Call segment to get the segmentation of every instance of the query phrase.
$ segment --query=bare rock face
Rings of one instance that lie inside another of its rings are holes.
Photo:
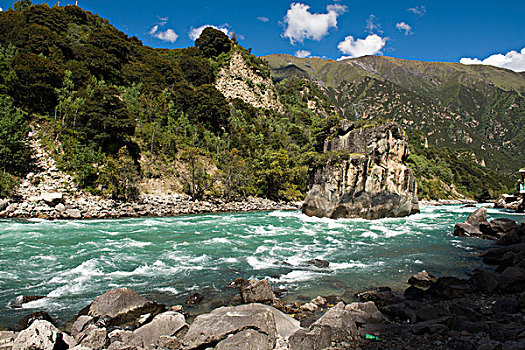
[[[333,159],[312,169],[308,179],[308,192],[303,205],[302,212],[310,216],[327,217],[336,219],[361,217],[367,219],[377,219],[385,217],[400,217],[410,215],[419,212],[416,180],[412,172],[404,163],[409,154],[408,144],[403,130],[395,123],[386,123],[381,125],[357,128],[355,124],[348,121],[341,121],[338,130],[338,135],[335,139],[325,141],[324,150],[326,155],[334,155]],[[334,156],[339,153],[338,158]]]
[[[256,74],[246,63],[242,55],[239,51],[233,51],[229,65],[221,69],[214,86],[225,96],[230,99],[239,98],[245,102],[257,108],[262,108],[274,110],[279,112],[283,112],[284,108],[274,92],[274,86],[270,77],[264,77],[260,74]]]

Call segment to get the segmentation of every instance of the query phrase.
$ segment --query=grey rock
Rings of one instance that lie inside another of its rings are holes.
[[[71,218],[76,219],[80,219],[82,216],[80,210],[76,209],[66,209],[65,212],[66,215]]]
[[[339,341],[344,339],[349,336],[355,335],[357,331],[357,328],[354,316],[353,317],[352,312],[344,309],[344,305],[341,301],[340,303],[330,309],[320,318],[311,325],[311,329],[318,327],[330,327],[333,336],[332,341]]]
[[[472,288],[468,281],[460,279],[453,277],[441,277],[430,287],[429,291],[435,295],[445,298],[449,299],[453,299],[464,295],[469,293]]]
[[[60,213],[64,213],[66,209],[64,204],[60,203],[55,206],[55,210],[56,210]]]
[[[499,289],[504,292],[521,292],[525,290],[525,270],[521,268],[515,267],[507,267],[500,276]]]
[[[484,208],[479,208],[469,215],[469,216],[465,222],[456,224],[454,228],[454,236],[464,236],[468,237],[475,236],[480,236],[483,234],[480,229],[480,225],[483,223],[487,223],[487,209],[483,207]]]
[[[22,330],[27,328],[34,322],[38,320],[43,320],[47,321],[53,325],[54,321],[48,313],[44,311],[37,311],[39,312],[34,312],[28,315],[27,315],[20,320],[19,320],[15,326],[15,330]]]
[[[63,194],[60,192],[49,192],[47,193],[43,193],[40,198],[43,201],[48,205],[50,206],[54,206],[62,202],[63,200]]]
[[[71,327],[71,335],[74,337],[78,334],[83,331],[86,326],[94,322],[94,318],[90,316],[84,315],[82,315],[77,318],[74,322]]]
[[[518,299],[513,297],[500,296],[496,300],[492,307],[492,311],[496,313],[501,312],[499,313],[511,314],[518,313],[520,310],[520,304]]]
[[[260,304],[247,304],[234,307],[222,307],[214,310],[210,313],[197,316],[193,323],[192,323],[183,339],[183,343],[186,349],[203,349],[207,346],[219,343],[224,340],[230,335],[235,334],[247,329],[251,329],[263,334],[268,335],[268,339],[272,347],[275,345],[277,330],[274,315],[268,308]]]
[[[37,320],[31,324],[28,328],[19,333],[14,342],[12,349],[15,350],[22,350],[35,349],[50,350],[67,349],[68,345],[64,342],[62,333],[54,326],[50,322],[42,320]]]
[[[88,315],[94,317],[106,317],[110,319],[108,325],[116,326],[117,325],[125,325],[136,326],[140,315],[149,314],[151,319],[157,314],[163,311],[165,306],[149,301],[131,289],[125,288],[120,288],[109,291],[95,299],[89,307]]]
[[[403,301],[404,299],[393,293],[390,287],[379,287],[372,290],[357,294],[358,299],[362,301],[373,301],[378,307],[382,307],[388,305],[398,303]]]
[[[484,269],[478,272],[477,272],[469,279],[469,283],[477,290],[484,293],[491,293],[496,290],[499,282],[497,276],[492,272]]]
[[[328,326],[319,326],[309,330],[303,329],[298,330],[292,335],[290,337],[288,342],[289,346],[289,350],[319,350],[324,349],[330,346],[331,342],[332,334],[332,328]]]
[[[319,268],[325,268],[329,267],[330,263],[327,261],[320,259],[314,259],[307,261],[308,264],[313,265]]]
[[[240,287],[241,296],[244,303],[252,303],[269,302],[274,300],[275,296],[271,287],[267,279],[259,280],[250,279]]]
[[[76,335],[75,340],[81,345],[89,348],[95,350],[99,350],[103,349],[107,346],[108,342],[107,336],[107,332],[105,328],[99,328],[94,325],[89,325],[81,332]]]
[[[22,308],[23,305],[30,302],[45,298],[45,296],[37,295],[33,295],[29,296],[17,296],[13,302],[11,303],[11,307],[14,308]]]
[[[216,345],[215,350],[270,350],[274,349],[274,343],[271,339],[269,335],[258,332],[254,330],[248,329],[232,335],[223,340]]]
[[[339,151],[348,152],[348,157],[341,162],[334,164],[326,163],[312,169],[308,175],[308,192],[302,208],[303,213],[312,216],[336,218],[347,217],[362,217],[368,219],[376,219],[384,217],[396,217],[405,216],[419,212],[416,180],[412,172],[404,163],[409,154],[408,144],[401,128],[396,123],[386,123],[381,125],[365,128],[343,128],[349,131],[345,134],[325,142],[324,152]]]
[[[420,272],[416,274],[415,274],[409,278],[408,283],[416,287],[423,289],[429,288],[433,282],[434,283],[435,283],[437,279],[433,275],[429,274],[426,270],[424,270]]]
[[[175,334],[183,328],[188,326],[185,321],[185,317],[180,313],[168,311],[155,316],[152,321],[137,329],[132,333],[137,337],[141,339],[143,347],[147,349],[154,348],[159,344],[161,336],[171,336]]]
[[[360,303],[357,302],[351,303],[345,306],[345,310],[350,312],[355,321],[362,324],[369,323],[380,323],[385,321],[383,316],[373,301],[368,302]]]
[[[10,331],[0,331],[0,349],[3,350],[8,350],[12,349],[15,340],[17,336],[18,335],[14,332]]]

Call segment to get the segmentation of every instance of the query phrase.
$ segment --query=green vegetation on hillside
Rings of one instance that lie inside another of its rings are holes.
[[[484,201],[494,198],[513,189],[513,181],[495,173],[479,164],[473,152],[468,150],[459,151],[448,148],[439,148],[432,146],[425,147],[425,136],[421,131],[409,130],[408,134],[411,153],[406,162],[413,171],[418,181],[418,195],[420,199],[452,199],[457,198],[459,194],[480,201]]]
[[[284,101],[285,113],[254,108],[240,100],[229,101],[212,85],[219,70],[228,63],[234,50],[240,51],[249,68],[261,77],[269,77],[270,71],[265,62],[254,56],[220,31],[208,27],[197,40],[195,47],[171,50],[146,48],[135,36],[130,38],[110,25],[108,21],[74,6],[32,5],[28,0],[0,14],[0,63],[3,67],[0,88],[2,96],[3,119],[19,132],[10,134],[9,152],[0,154],[6,173],[1,183],[12,184],[12,177],[31,170],[8,165],[14,158],[13,152],[22,152],[29,123],[37,123],[46,147],[52,152],[60,168],[74,175],[80,186],[94,193],[122,200],[133,199],[139,192],[138,184],[142,179],[173,178],[182,185],[182,189],[196,199],[210,194],[230,198],[254,195],[291,200],[302,198],[305,194],[307,165],[311,154],[322,140],[325,119],[334,113],[322,94],[308,83],[295,80],[284,82],[277,87]],[[316,111],[309,109],[308,99],[316,100]]]
[[[525,82],[525,75],[508,70],[489,66],[469,66],[456,63],[442,63],[409,61],[379,56],[367,56],[338,62],[314,58],[302,59],[285,55],[271,55],[265,57],[271,66],[274,79],[279,80],[293,76],[305,78],[322,86],[341,116],[352,120],[386,118],[400,123],[404,128],[421,130],[427,135],[429,144],[439,148],[445,147],[459,151],[467,149],[475,153],[478,159],[484,159],[488,168],[509,176],[515,176],[517,170],[525,164]]]

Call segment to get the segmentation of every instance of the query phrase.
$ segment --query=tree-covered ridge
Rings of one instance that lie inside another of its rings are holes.
[[[2,117],[20,131],[17,141],[23,141],[28,131],[28,124],[37,125],[40,135],[62,169],[74,175],[78,185],[95,193],[121,199],[130,199],[138,195],[141,181],[170,178],[175,185],[165,191],[183,190],[197,199],[205,195],[219,195],[229,198],[250,195],[292,200],[304,196],[308,163],[332,120],[337,118],[331,105],[317,89],[307,82],[291,79],[276,87],[285,104],[283,113],[253,107],[240,100],[228,100],[212,85],[221,68],[227,65],[233,52],[240,52],[247,65],[254,73],[266,78],[271,75],[268,66],[221,32],[210,28],[205,30],[194,47],[173,50],[155,49],[145,46],[136,38],[127,36],[110,25],[107,21],[76,6],[55,7],[17,3],[16,9],[0,13],[0,64],[3,68],[0,83],[2,98],[7,99]],[[20,176],[23,172],[10,169],[7,162],[2,162],[7,184],[13,184],[11,175]],[[6,159],[11,157],[11,153],[1,153]]]
[[[389,118],[398,122],[406,128],[417,128],[426,133],[430,144],[438,147],[447,147],[458,150],[468,149],[476,153],[477,158],[484,159],[488,167],[507,174],[515,174],[525,161],[525,74],[488,66],[466,66],[461,64],[409,61],[377,56],[368,56],[338,62],[313,58],[301,59],[285,55],[271,55],[266,58],[272,68],[275,80],[293,76],[299,76],[321,84],[342,116],[352,119],[361,118]]]

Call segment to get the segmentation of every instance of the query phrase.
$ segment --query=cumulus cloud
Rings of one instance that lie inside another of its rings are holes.
[[[417,7],[409,8],[406,10],[420,16],[424,16],[426,13],[426,7],[424,6],[415,6]]]
[[[164,31],[158,29],[163,26],[167,23],[168,19],[169,18],[165,18],[159,17],[159,19],[161,22],[154,26],[153,26],[149,32],[150,35],[159,39],[163,41],[173,43],[177,40],[179,36],[174,30],[169,28]]]
[[[199,37],[204,29],[208,27],[211,27],[224,33],[229,36],[232,34],[227,27],[227,25],[220,26],[220,27],[213,25],[206,24],[197,28],[191,28],[189,35],[190,39],[194,41]]]
[[[257,20],[265,23],[269,22],[269,18],[264,16],[260,16],[256,18],[258,19]]]
[[[501,54],[496,54],[492,55],[485,59],[481,60],[477,58],[461,58],[459,63],[466,64],[477,64],[490,65],[503,68],[509,69],[517,72],[521,72],[525,71],[525,47],[519,52],[513,50],[506,53],[505,55]]]
[[[338,48],[343,54],[347,55],[340,58],[339,60],[350,58],[358,57],[368,55],[373,55],[381,52],[381,51],[385,45],[388,38],[383,38],[376,34],[371,34],[373,35],[369,35],[364,39],[359,39],[355,40],[353,36],[347,36],[344,41],[343,41],[338,44]]]
[[[0,12],[4,11],[3,10],[0,6]]]
[[[295,56],[299,58],[306,58],[310,56],[311,56],[311,52],[307,50],[299,50],[295,52]]]
[[[366,22],[366,32],[370,33],[371,34],[382,34],[383,32],[379,23],[376,23],[376,19],[375,15],[371,14],[368,18]]]
[[[302,42],[306,39],[309,39],[318,41],[328,34],[330,28],[337,28],[337,20],[338,16],[347,11],[347,7],[339,4],[334,4],[327,6],[327,13],[319,14],[314,14],[310,12],[310,6],[299,3],[292,3],[284,19],[285,30],[281,37],[289,39],[291,44],[298,42]]]
[[[400,31],[404,33],[404,35],[408,35],[412,34],[412,27],[406,23],[405,22],[401,22],[396,24],[396,28]]]

